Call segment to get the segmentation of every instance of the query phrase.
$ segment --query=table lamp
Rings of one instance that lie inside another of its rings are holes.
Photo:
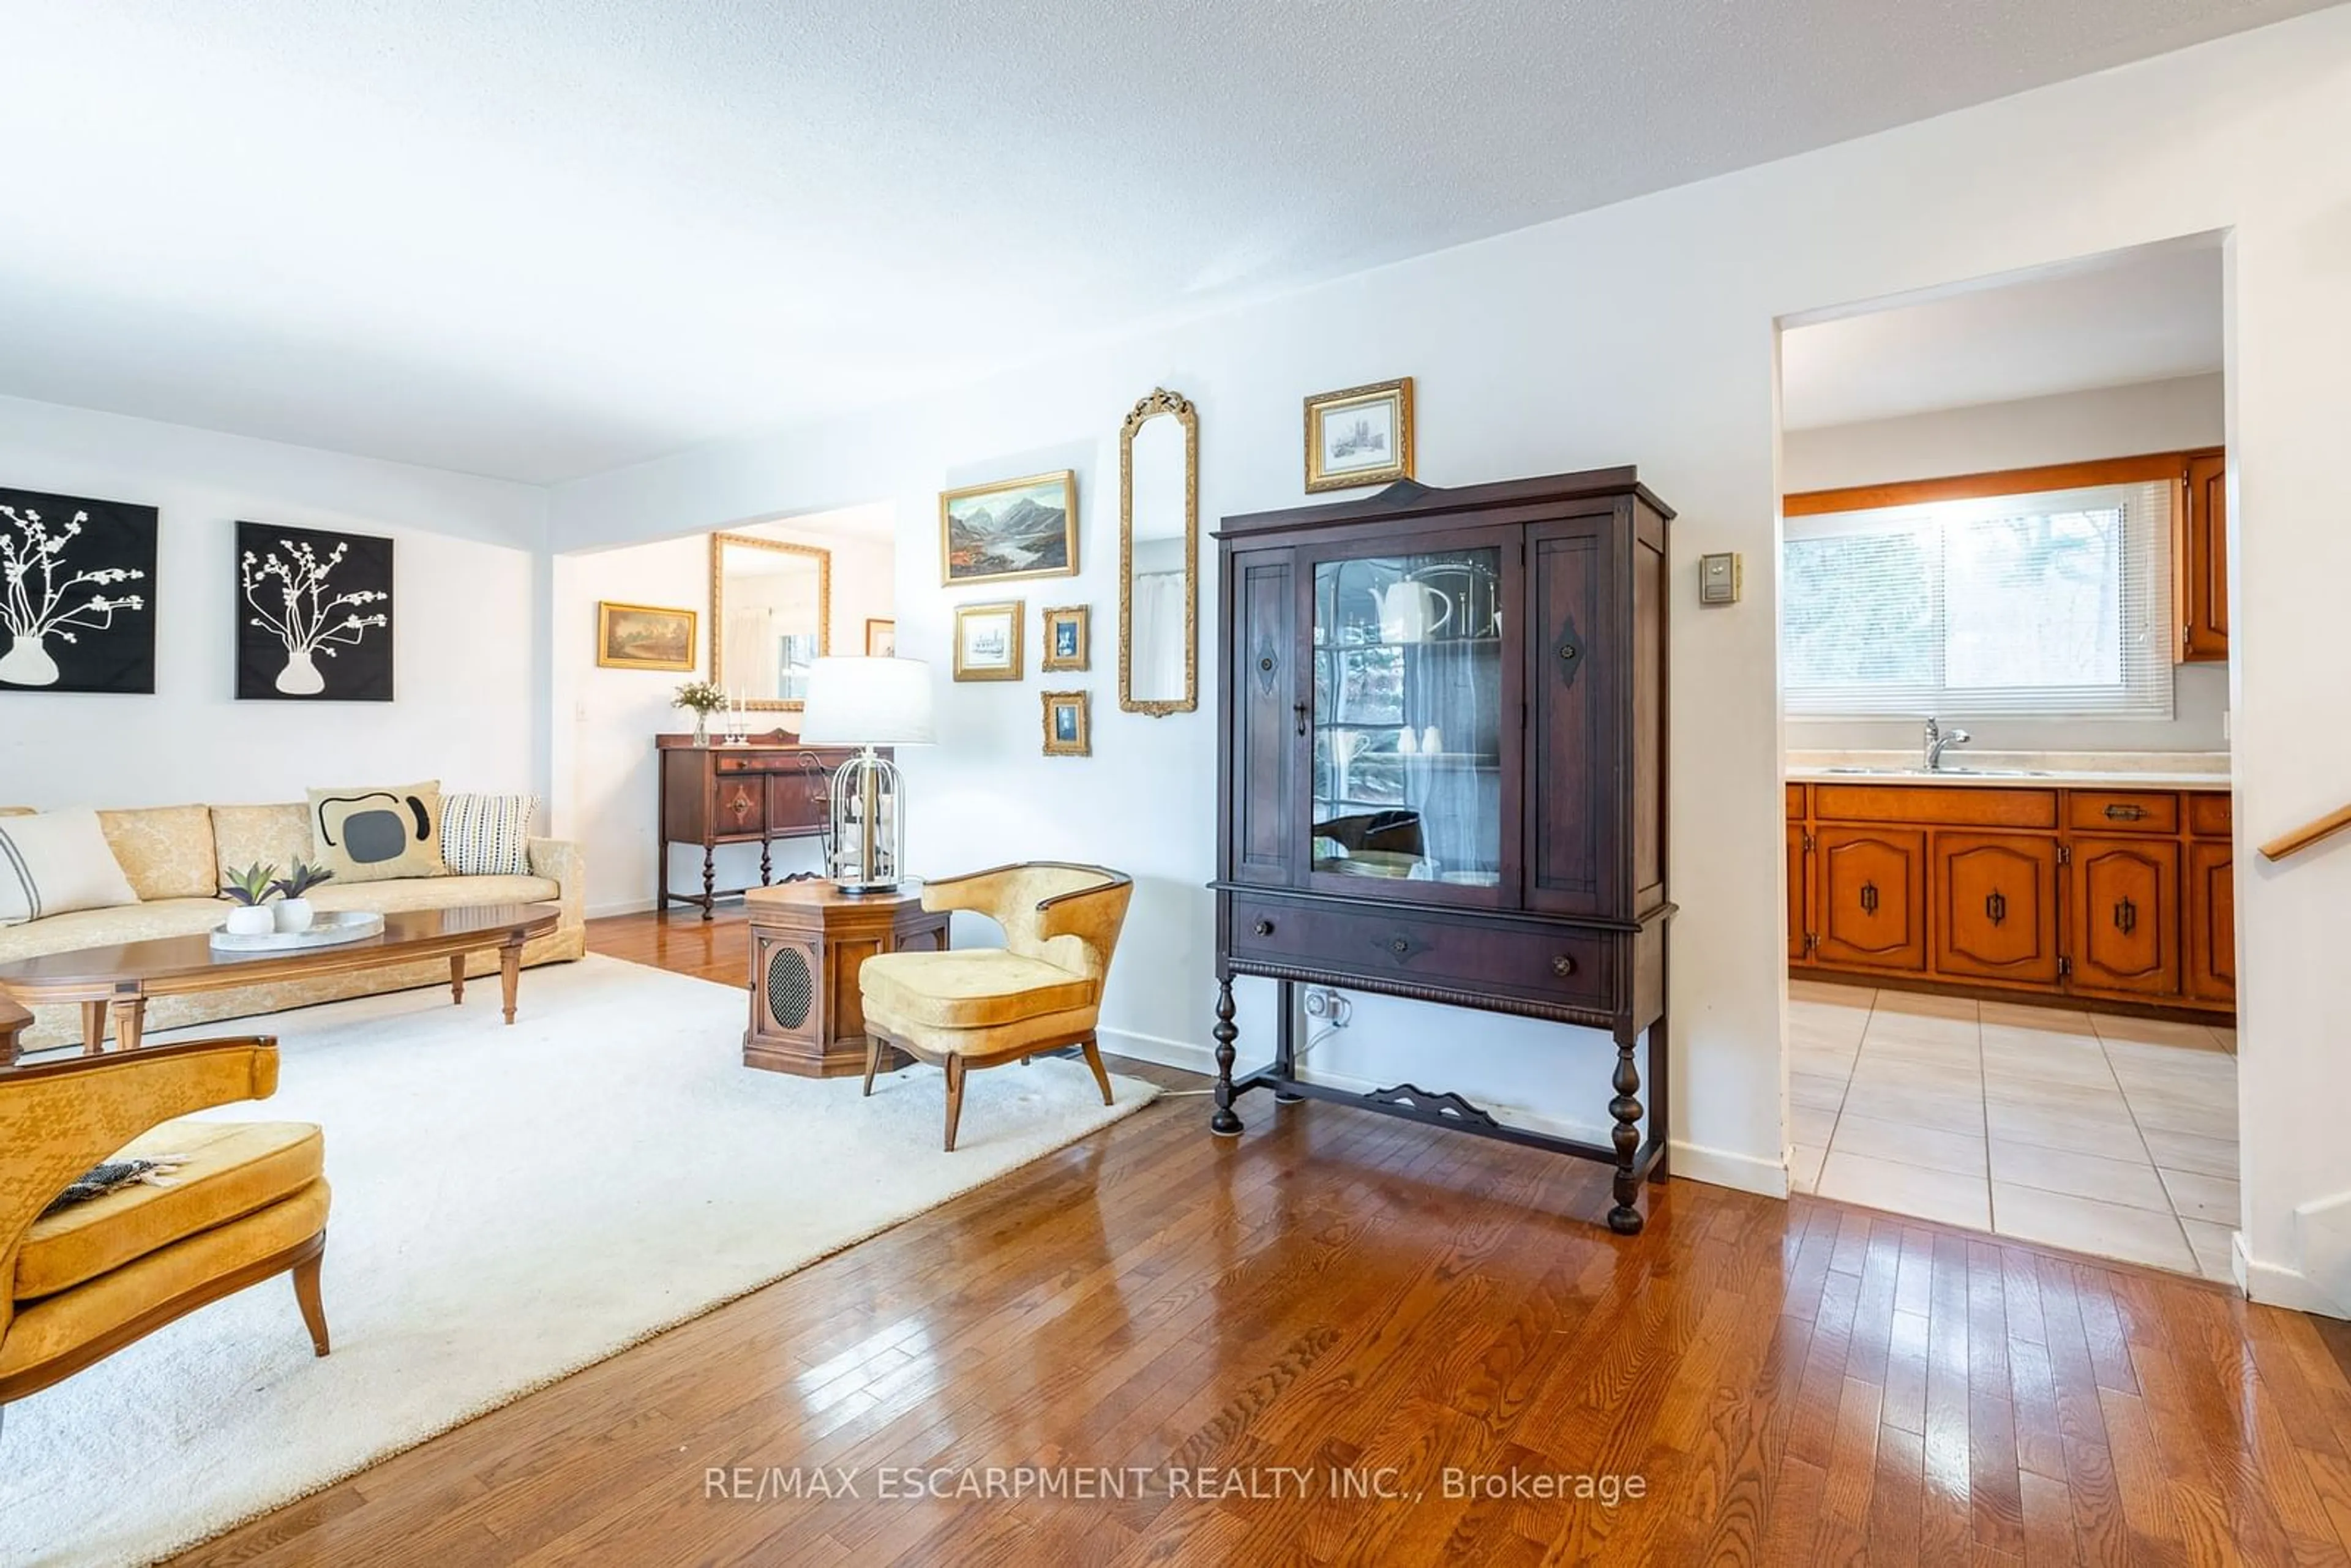
[[[935,739],[931,674],[927,661],[897,658],[831,656],[816,658],[810,669],[799,739],[803,745],[853,745],[862,750],[834,771],[830,787],[831,862],[827,874],[845,894],[894,893],[903,882],[904,785],[898,767],[876,753],[876,747],[932,744]]]

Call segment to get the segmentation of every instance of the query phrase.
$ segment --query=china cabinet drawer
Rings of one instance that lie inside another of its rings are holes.
[[[2067,823],[2071,829],[2102,833],[2119,832],[2177,833],[2179,824],[2179,797],[2169,792],[2071,790],[2067,795]]]
[[[1422,984],[1435,989],[1488,992],[1573,1004],[1608,998],[1617,942],[1608,934],[1494,925],[1374,910],[1341,909],[1236,897],[1232,905],[1232,952],[1245,960],[1344,970],[1396,985]]]
[[[2212,791],[2189,794],[2186,799],[2190,831],[2197,837],[2231,838],[2232,823],[2232,796],[2227,793]]]

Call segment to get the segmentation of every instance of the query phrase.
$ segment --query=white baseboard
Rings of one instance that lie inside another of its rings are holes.
[[[638,898],[603,903],[591,902],[585,905],[585,917],[592,919],[649,912],[655,906],[652,899]]]
[[[2335,1318],[2346,1317],[2345,1305],[2335,1301],[2304,1273],[2281,1265],[2267,1263],[2251,1258],[2246,1252],[2243,1234],[2238,1231],[2232,1239],[2232,1267],[2241,1289],[2251,1300],[2273,1306]]]
[[[1675,1140],[1671,1141],[1671,1176],[1784,1200],[1790,1196],[1789,1172],[1784,1157],[1776,1160]]]
[[[1120,1030],[1104,1028],[1097,1030],[1099,1045],[1106,1051],[1183,1071],[1212,1076],[1216,1070],[1213,1051],[1196,1043]]]

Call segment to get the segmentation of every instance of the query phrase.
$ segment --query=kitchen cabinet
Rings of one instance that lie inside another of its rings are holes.
[[[2022,993],[2075,998],[2087,1006],[2148,1006],[2220,1015],[2234,1012],[2235,977],[2231,796],[2220,790],[1826,781],[1787,787],[1789,956],[1792,970],[1979,994]]]
[[[2229,658],[2229,641],[2226,465],[2221,450],[2187,454],[2179,495],[2175,509],[2173,571],[2176,617],[2179,631],[2175,662],[2215,662]]]
[[[1925,833],[1898,828],[1823,828],[1816,833],[1813,858],[1821,883],[1815,907],[1815,952],[1821,962],[1924,974],[1928,967],[1925,912]]]

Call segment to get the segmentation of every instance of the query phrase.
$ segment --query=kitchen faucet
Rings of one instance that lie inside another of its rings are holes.
[[[1940,771],[1942,756],[1947,747],[1968,744],[1972,738],[1968,731],[1956,727],[1947,732],[1940,727],[1938,718],[1931,716],[1926,722],[1924,743],[1925,768],[1930,772]]]

